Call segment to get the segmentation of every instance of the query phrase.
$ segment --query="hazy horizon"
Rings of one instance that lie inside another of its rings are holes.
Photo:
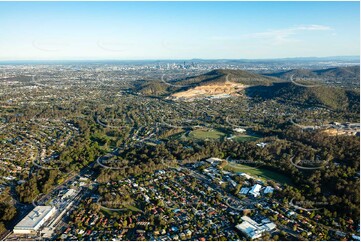
[[[268,59],[343,56],[359,56],[360,15],[359,10],[359,2],[0,2],[0,20],[3,37],[0,41],[0,61],[49,60],[138,60],[233,59]]]
[[[269,58],[237,58],[239,59],[233,58],[215,58],[211,59],[201,58],[194,58],[180,59],[182,58],[176,59],[165,58],[163,59],[155,59],[157,58],[151,59],[105,59],[107,58],[101,59],[29,59],[7,60],[0,60],[0,63],[11,62],[42,62],[46,61],[53,62],[88,62],[86,61],[93,62],[108,62],[106,61],[113,62],[144,62],[157,61],[161,62],[172,61],[219,61],[266,61],[289,60],[316,60],[320,59],[335,60],[359,61],[360,61],[360,56],[354,55],[350,55],[348,56],[305,56],[291,57]]]

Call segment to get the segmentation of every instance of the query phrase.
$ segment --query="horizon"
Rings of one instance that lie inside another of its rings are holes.
[[[45,61],[52,62],[83,62],[81,61],[88,62],[86,61],[93,62],[98,62],[96,61],[105,62],[109,61],[120,62],[141,62],[158,61],[162,62],[169,61],[265,61],[288,60],[295,60],[302,59],[311,61],[320,59],[335,60],[345,59],[348,61],[360,61],[360,56],[354,55],[350,55],[348,56],[303,56],[291,57],[269,58],[214,58],[210,59],[204,58],[198,58],[176,59],[170,59],[166,58],[162,59],[107,59],[29,59],[7,60],[0,60],[0,63],[11,62],[47,62]]]
[[[68,61],[137,60],[188,60],[192,59],[215,60],[238,60],[304,58],[324,58],[338,56],[359,56],[360,16],[360,2],[87,2],[0,2],[0,21],[3,25],[3,38],[0,42],[0,61]]]

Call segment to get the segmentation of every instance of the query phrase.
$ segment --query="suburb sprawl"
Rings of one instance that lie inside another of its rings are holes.
[[[120,63],[0,64],[0,228],[1,238],[12,241],[24,240],[272,240],[359,240],[360,228],[359,208],[360,120],[359,66],[354,63],[339,61],[320,62],[299,60],[290,62],[202,62],[192,61]]]

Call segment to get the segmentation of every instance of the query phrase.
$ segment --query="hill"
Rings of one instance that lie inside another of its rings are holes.
[[[192,77],[176,82],[177,86],[183,86],[184,88],[173,93],[170,97],[177,98],[189,98],[212,97],[226,97],[236,95],[242,95],[242,91],[249,86],[258,85],[263,85],[268,86],[275,82],[279,82],[280,80],[276,78],[261,75],[245,71],[239,70],[215,70],[199,76]]]
[[[177,84],[184,85],[193,85],[195,84],[200,85],[213,84],[218,83],[216,84],[224,83],[227,81],[233,82],[245,85],[269,85],[274,82],[282,81],[277,78],[266,76],[246,71],[240,70],[233,70],[217,69],[199,76],[191,77],[177,82]]]
[[[133,91],[146,95],[153,96],[170,96],[174,98],[181,98],[179,97],[191,98],[227,94],[231,95],[236,94],[236,95],[247,86],[252,85],[269,85],[281,79],[269,77],[241,70],[224,70],[220,69],[218,70],[214,70],[201,75],[189,77],[184,79],[166,81],[162,79],[160,80],[139,80],[134,83]]]
[[[318,70],[314,71],[318,76],[322,76],[323,77],[333,79],[355,79],[359,81],[360,81],[360,66],[353,66],[349,67],[341,67],[333,68],[322,70]]]
[[[167,89],[168,87],[166,84],[158,80],[138,80],[138,81],[134,83],[134,86],[133,91],[140,93],[143,95],[150,96],[161,96],[169,93]]]
[[[241,70],[216,70],[197,76],[190,77],[179,80],[172,80],[167,82],[163,80],[143,81],[138,81],[134,90],[144,95],[159,96],[175,99],[180,99],[191,100],[199,98],[226,98],[232,96],[244,96],[252,98],[264,99],[271,99],[285,103],[307,106],[320,106],[336,110],[350,110],[358,112],[360,105],[360,94],[358,90],[350,90],[345,88],[325,85],[317,85],[308,77],[321,76],[328,76],[330,79],[342,76],[344,79],[348,75],[353,78],[355,73],[359,72],[358,67],[343,67],[315,71],[309,70],[294,70],[285,72],[281,75],[271,76],[267,76]],[[309,80],[298,81],[298,85],[290,81],[283,80],[288,75],[297,75]],[[308,85],[299,85],[304,82]]]
[[[286,80],[290,80],[292,76],[294,79],[309,80],[329,82],[336,82],[347,83],[360,84],[360,66],[352,66],[348,67],[338,67],[318,70],[298,69],[276,73],[264,74],[271,77],[275,77]]]
[[[282,101],[283,103],[287,103],[308,106],[320,106],[337,110],[352,110],[356,112],[359,110],[360,95],[359,91],[345,89],[338,87],[323,86],[309,87],[300,86],[290,82],[286,82],[284,83],[275,83],[271,86],[254,86],[246,89],[246,95],[253,98],[272,99]]]

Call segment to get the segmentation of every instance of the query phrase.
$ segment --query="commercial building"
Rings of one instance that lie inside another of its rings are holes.
[[[63,200],[73,196],[76,194],[76,190],[74,189],[70,189],[62,196],[61,200],[62,198]]]
[[[256,197],[260,195],[260,191],[262,187],[261,185],[257,184],[255,184],[251,189],[249,192],[249,194],[254,195],[252,196]]]
[[[270,186],[267,186],[264,191],[264,194],[273,193],[274,190],[275,189]]]
[[[240,195],[241,194],[245,195],[249,192],[250,188],[242,187],[240,191]]]
[[[15,226],[13,230],[14,234],[31,234],[36,233],[43,224],[54,215],[56,211],[56,207],[46,206],[36,206],[32,211]]]
[[[244,221],[242,223],[237,225],[236,228],[239,230],[250,239],[256,239],[262,237],[263,233],[265,232],[269,232],[275,229],[276,225],[272,222],[263,223],[264,221],[260,224],[253,220],[247,216],[242,216],[244,217],[240,218]]]

